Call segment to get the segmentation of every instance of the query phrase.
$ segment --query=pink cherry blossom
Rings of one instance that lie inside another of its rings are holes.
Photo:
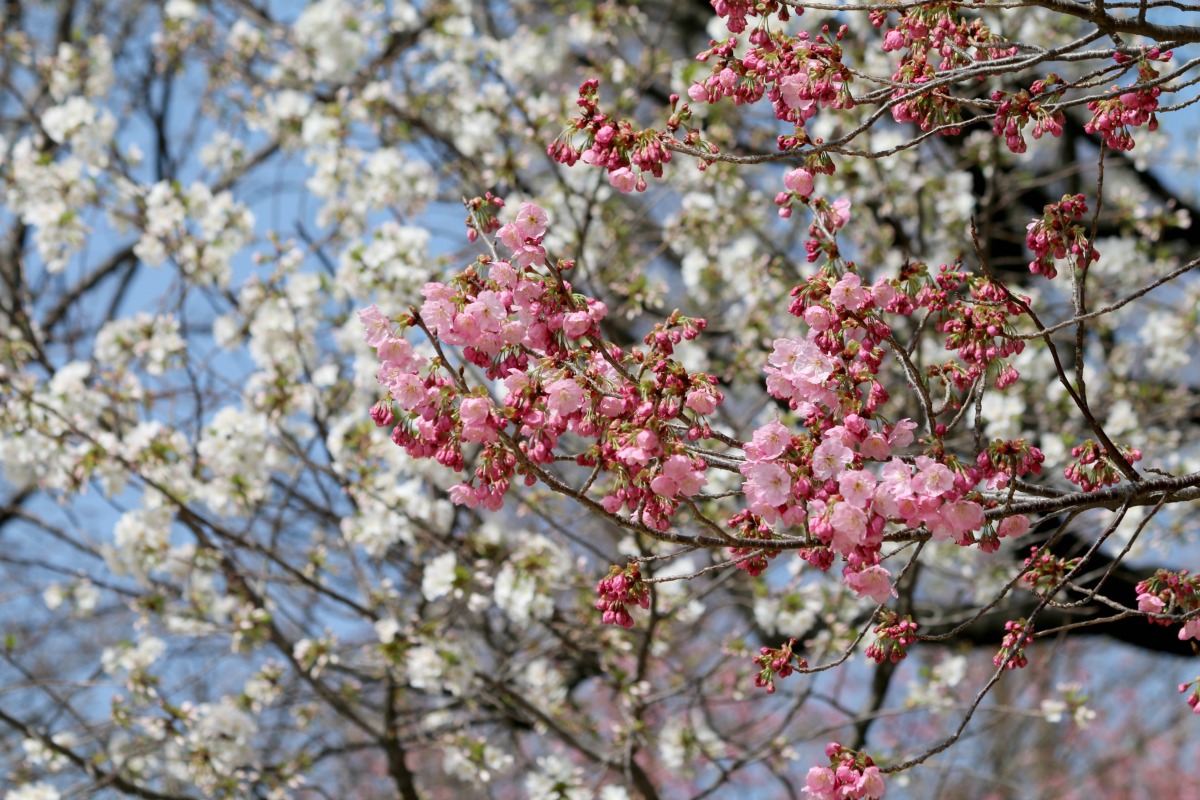
[[[854,455],[852,450],[839,441],[832,439],[827,439],[815,449],[812,459],[813,476],[822,481],[838,477],[853,460]]]
[[[872,601],[878,604],[886,602],[890,598],[898,596],[890,581],[891,573],[882,566],[875,565],[856,572],[847,572],[845,576],[847,584],[860,597],[870,597]]]
[[[584,399],[583,389],[574,380],[563,378],[546,386],[546,407],[549,412],[561,416],[570,415],[582,407]]]

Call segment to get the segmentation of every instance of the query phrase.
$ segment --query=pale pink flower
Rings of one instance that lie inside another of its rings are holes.
[[[865,470],[848,470],[841,475],[839,481],[839,492],[848,503],[857,508],[864,508],[873,496],[877,481],[873,474]]]
[[[861,278],[856,273],[847,273],[835,284],[830,293],[830,302],[837,307],[843,307],[853,311],[861,308],[869,296],[867,292],[862,286]]]
[[[665,497],[673,497],[677,494],[685,497],[696,494],[706,483],[707,479],[703,472],[694,468],[691,459],[681,455],[674,455],[667,459],[660,474],[651,483],[651,488],[655,493]]]
[[[524,202],[519,208],[517,216],[513,223],[516,227],[518,233],[524,239],[538,239],[544,235],[548,224],[548,215],[543,209],[531,202]]]
[[[592,323],[592,317],[585,311],[578,311],[567,314],[564,318],[563,323],[563,330],[565,335],[571,339],[578,339],[585,335],[590,330]]]
[[[920,470],[914,479],[918,491],[923,494],[936,497],[954,489],[954,476],[950,469],[939,463],[932,463]]]
[[[850,218],[851,201],[846,198],[840,198],[832,203],[832,207],[838,228],[842,227],[847,224]]]
[[[833,319],[832,315],[828,309],[822,306],[810,306],[804,313],[804,319],[813,331],[822,332],[829,329],[832,325]]]
[[[787,428],[777,420],[773,420],[755,431],[752,438],[752,442],[746,446],[745,451],[748,458],[757,461],[765,461],[772,460],[780,456],[791,442],[791,435]]]
[[[984,524],[984,513],[981,505],[972,501],[958,500],[943,507],[942,518],[951,529],[956,538],[961,537],[967,533],[979,529]]]
[[[886,602],[890,598],[898,596],[890,581],[891,573],[882,566],[876,565],[857,572],[848,572],[845,576],[847,585],[854,591],[858,597],[869,597],[877,604]]]
[[[389,389],[397,404],[403,409],[409,411],[415,410],[425,402],[427,395],[427,391],[422,380],[417,375],[405,372],[396,375],[389,385]]]
[[[714,395],[708,392],[697,390],[692,390],[688,394],[684,405],[701,415],[713,414],[718,404],[717,399]]]
[[[621,193],[630,193],[636,190],[637,184],[637,175],[626,167],[622,167],[609,172],[608,177],[610,184]]]
[[[365,330],[364,338],[367,344],[372,347],[377,347],[392,335],[392,323],[375,304],[362,309],[358,313],[359,319]]]
[[[410,343],[406,339],[395,337],[390,337],[378,345],[377,353],[381,361],[388,362],[396,365],[400,370],[411,371],[424,363],[425,359],[414,352]]]
[[[1165,606],[1165,602],[1157,596],[1149,593],[1142,593],[1137,596],[1137,602],[1139,611],[1156,614],[1162,613]]]
[[[790,497],[791,479],[786,470],[777,463],[769,462],[752,463],[748,462],[742,465],[741,472],[750,479],[743,487],[748,499],[754,506],[777,507],[785,504]]]
[[[1178,635],[1179,640],[1195,639],[1200,640],[1200,618],[1194,618],[1187,621],[1181,629]]]
[[[835,505],[829,517],[829,523],[834,531],[832,546],[839,552],[847,554],[856,546],[861,545],[865,542],[867,531],[867,517],[865,512],[846,503],[842,502]]]
[[[885,790],[885,785],[878,766],[869,766],[864,769],[855,787],[859,797],[865,800],[876,800],[882,796]]]
[[[801,168],[797,168],[792,170],[785,174],[783,180],[785,187],[801,196],[805,198],[809,197],[812,193],[814,189],[814,179],[812,173],[805,169]]]
[[[860,444],[859,449],[860,454],[866,458],[879,461],[882,461],[888,457],[890,453],[890,448],[885,437],[879,433],[874,433],[870,435]]]
[[[840,442],[834,439],[827,439],[815,449],[812,459],[813,476],[822,481],[838,477],[853,460],[854,455],[852,450]]]
[[[997,535],[1000,538],[1013,537],[1018,537],[1027,532],[1030,526],[1030,521],[1025,515],[1014,515],[1001,521],[997,527]]]
[[[803,791],[808,795],[819,800],[831,800],[835,797],[836,777],[833,771],[827,767],[821,767],[813,766],[806,775],[806,785]]]
[[[898,449],[906,447],[911,444],[914,439],[913,432],[916,427],[916,423],[906,417],[896,423],[888,438],[889,443],[893,449]]]
[[[546,407],[549,412],[561,416],[568,416],[582,407],[584,400],[584,390],[573,380],[564,378],[545,386],[546,397]]]

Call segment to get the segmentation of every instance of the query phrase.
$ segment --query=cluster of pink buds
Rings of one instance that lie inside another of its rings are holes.
[[[1163,53],[1154,47],[1138,60],[1139,81],[1124,91],[1114,86],[1115,95],[1088,103],[1087,108],[1094,114],[1085,127],[1086,133],[1100,133],[1108,147],[1118,150],[1132,150],[1136,144],[1128,128],[1145,125],[1150,131],[1157,130],[1158,122],[1155,113],[1159,105],[1160,87],[1144,85],[1154,81],[1160,73],[1151,66],[1150,61],[1168,61],[1173,53],[1169,51]],[[1120,63],[1128,63],[1131,58],[1119,53],[1113,57]]]
[[[1022,577],[1023,581],[1029,585],[1031,591],[1036,594],[1042,595],[1060,586],[1068,574],[1079,564],[1080,559],[1069,559],[1058,557],[1047,551],[1043,552],[1036,546],[1031,548],[1030,557],[1025,560],[1024,565],[1027,570]]]
[[[546,151],[555,161],[571,166],[581,159],[584,163],[605,168],[608,172],[610,184],[620,192],[644,191],[647,185],[643,173],[651,173],[655,178],[663,175],[663,165],[671,160],[672,154],[664,145],[664,133],[650,129],[637,131],[627,120],[612,120],[599,109],[599,80],[592,78],[584,81],[580,88],[577,103],[581,112],[573,121],[573,131],[585,134],[588,142],[581,150],[572,145],[569,134],[554,141]],[[676,127],[689,113],[685,106],[671,117]],[[679,98],[673,96],[673,106]]]
[[[468,230],[467,235],[468,241],[473,243],[477,240],[480,234],[487,235],[494,233],[501,228],[501,224],[496,215],[496,210],[505,206],[503,199],[487,192],[484,197],[476,197],[464,200],[468,213],[465,223]]]
[[[774,694],[776,690],[775,681],[777,677],[781,679],[789,676],[797,669],[804,669],[808,666],[805,660],[796,656],[793,651],[797,641],[795,637],[778,648],[771,648],[764,646],[760,649],[760,654],[753,659],[753,663],[761,669],[755,677],[755,687],[764,688],[768,694]]]
[[[846,748],[834,741],[827,745],[825,752],[830,761],[829,767],[811,767],[806,776],[805,795],[816,800],[875,800],[884,794],[885,786],[881,772],[870,757],[864,753]]]
[[[1045,457],[1040,449],[1022,438],[1014,440],[995,439],[977,457],[976,465],[982,472],[982,476],[992,481],[993,488],[1004,488],[1012,477],[1022,477],[1028,474],[1040,475]]]
[[[1181,693],[1187,692],[1191,688],[1192,690],[1187,699],[1187,704],[1195,714],[1200,714],[1200,677],[1189,682],[1179,684],[1178,691]]]
[[[1086,492],[1094,491],[1120,482],[1122,475],[1112,456],[1100,445],[1093,440],[1089,439],[1083,443],[1072,448],[1071,455],[1077,459],[1063,470],[1065,477]],[[1140,449],[1119,445],[1118,449],[1127,462],[1131,464],[1140,461],[1143,455]]]
[[[774,13],[780,21],[787,21],[790,17],[789,6],[779,0],[711,0],[711,4],[718,17],[725,18],[727,27],[731,33],[741,33],[747,28],[747,17],[755,17],[764,18],[769,14]],[[803,9],[798,9],[795,13],[802,13]]]
[[[610,568],[609,575],[598,582],[596,590],[597,594],[596,609],[602,612],[602,620],[604,624],[613,624],[630,629],[634,624],[626,606],[635,605],[648,610],[650,599],[650,588],[641,578],[639,568],[635,563],[623,569],[615,565]]]
[[[936,326],[938,331],[946,334],[945,349],[957,351],[959,357],[967,366],[966,370],[954,372],[954,379],[963,389],[985,373],[993,363],[997,364],[996,387],[1002,389],[1014,383],[1019,377],[1017,371],[1000,360],[1024,351],[1024,341],[1012,338],[1012,319],[1025,313],[1021,307],[1007,298],[997,303],[993,283],[983,280],[972,287],[972,302],[954,302],[947,306],[945,314]]]
[[[1025,648],[1033,643],[1033,633],[1031,625],[1027,628],[1027,621],[1023,618],[1016,621],[1006,621],[1005,626],[1006,633],[1002,641],[1001,648],[993,660],[995,666],[1011,670],[1025,667],[1028,662],[1025,653]]]
[[[1075,223],[1089,210],[1083,194],[1063,195],[1061,202],[1045,205],[1043,216],[1030,222],[1027,228],[1026,244],[1035,253],[1035,260],[1028,265],[1033,274],[1042,274],[1052,280],[1057,274],[1053,259],[1065,259],[1068,253],[1079,258],[1079,268],[1086,269],[1089,263],[1099,259],[1099,254],[1091,245],[1084,227]]]
[[[1063,82],[1059,76],[1052,73],[1045,78],[1034,82],[1030,87],[1007,97],[1005,92],[999,90],[992,93],[991,99],[999,104],[993,124],[993,133],[997,136],[1003,136],[1010,151],[1014,153],[1025,153],[1028,147],[1023,132],[1030,120],[1034,121],[1032,132],[1034,139],[1040,139],[1045,132],[1056,138],[1061,136],[1065,122],[1065,116],[1061,110],[1052,112],[1046,111],[1046,106],[1056,102],[1061,98],[1062,90],[1052,91],[1053,87],[1062,86]]]
[[[735,38],[713,43],[712,48],[699,54],[696,59],[710,64],[711,74],[688,89],[688,96],[694,102],[714,103],[727,96],[737,104],[753,104],[766,96],[771,102],[776,117],[795,126],[795,134],[779,138],[780,149],[799,147],[810,142],[804,128],[806,122],[815,116],[819,108],[849,109],[855,105],[849,87],[854,75],[841,63],[842,53],[840,42],[847,30],[844,25],[832,34],[827,25],[814,38],[805,30],[791,35],[777,29],[761,27],[749,34],[749,47],[739,56],[739,41]]]
[[[746,572],[753,577],[758,577],[769,566],[769,561],[779,556],[779,551],[753,548],[730,547],[731,558],[736,559],[737,568]],[[735,529],[739,538],[772,539],[777,537],[769,524],[751,511],[741,511],[728,520],[728,524]]]
[[[981,19],[959,15],[955,4],[930,3],[910,8],[901,15],[896,27],[886,31],[882,45],[884,52],[906,50],[892,78],[902,86],[893,93],[894,98],[906,98],[892,106],[893,118],[898,122],[914,122],[923,130],[950,125],[943,134],[958,134],[957,123],[963,119],[959,103],[944,90],[936,89],[913,95],[911,86],[932,82],[952,70],[971,66],[977,62],[1007,57],[1017,51],[992,33]],[[876,27],[881,27],[887,14],[875,12],[870,18]]]
[[[918,624],[913,621],[910,614],[902,618],[895,612],[888,610],[882,610],[879,616],[880,624],[872,629],[877,638],[866,648],[866,656],[880,664],[886,661],[897,663],[907,657],[907,647],[917,641]]]
[[[1152,577],[1138,583],[1136,587],[1138,608],[1143,613],[1157,615],[1180,614],[1191,614],[1200,610],[1200,578],[1190,575],[1186,569],[1176,572],[1160,569]],[[1193,639],[1200,640],[1200,617],[1193,617],[1185,622],[1179,633],[1180,640]],[[1164,625],[1174,624],[1168,620],[1148,617],[1151,622]]]

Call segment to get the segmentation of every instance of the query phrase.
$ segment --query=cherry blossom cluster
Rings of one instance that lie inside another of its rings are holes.
[[[1192,614],[1200,611],[1200,578],[1190,575],[1186,569],[1176,572],[1160,569],[1152,577],[1140,582],[1136,585],[1138,609],[1144,613],[1157,615]],[[1194,639],[1200,640],[1200,616],[1194,616],[1185,622],[1179,633],[1180,640]],[[1150,622],[1166,625],[1173,624],[1168,620],[1149,617]]]
[[[1113,86],[1114,96],[1091,101],[1086,106],[1093,116],[1084,126],[1087,133],[1099,133],[1104,139],[1107,146],[1116,150],[1132,150],[1136,144],[1128,128],[1146,126],[1149,131],[1157,130],[1158,122],[1155,112],[1159,104],[1160,88],[1155,85],[1147,85],[1159,77],[1158,71],[1151,65],[1152,61],[1168,62],[1172,55],[1171,51],[1161,52],[1156,46],[1137,58],[1138,81],[1123,91]],[[1120,64],[1128,64],[1132,57],[1117,52],[1113,58]]]
[[[1091,492],[1120,482],[1122,474],[1113,457],[1104,447],[1093,440],[1089,439],[1071,449],[1071,454],[1076,460],[1064,468],[1064,476],[1073,483],[1077,484],[1084,492]],[[1132,464],[1141,460],[1143,455],[1140,449],[1118,444],[1118,450],[1128,463]]]
[[[1035,546],[1031,548],[1031,553],[1024,563],[1026,570],[1022,579],[1035,594],[1043,595],[1059,587],[1063,582],[1068,574],[1079,564],[1081,559],[1069,559],[1056,556]]]
[[[867,647],[865,652],[867,657],[881,664],[887,661],[897,663],[907,657],[907,647],[916,642],[918,624],[912,620],[911,615],[906,615],[902,618],[895,612],[888,610],[882,610],[879,615],[880,624],[872,629],[877,638]]]
[[[976,62],[1003,58],[1015,54],[1016,48],[1007,45],[989,29],[981,19],[963,17],[957,13],[957,3],[932,3],[910,8],[901,15],[896,26],[884,32],[883,51],[905,51],[891,79],[902,85],[893,92],[893,98],[904,98],[911,93],[913,86],[930,82],[952,70],[968,66]],[[892,106],[892,116],[898,123],[913,122],[926,131],[945,125],[953,126],[963,120],[959,103],[944,91],[931,90],[919,93]],[[871,14],[872,23],[880,28],[886,20],[886,12],[878,11]],[[945,134],[957,134],[961,129],[953,127],[944,130]]]
[[[738,39],[731,38],[698,55],[697,60],[710,63],[711,73],[704,81],[691,86],[687,95],[695,102],[713,103],[724,97],[731,97],[736,104],[752,104],[765,96],[771,101],[776,118],[795,125],[796,132],[791,138],[780,141],[781,147],[796,147],[809,141],[802,128],[822,108],[846,109],[853,107],[854,102],[849,90],[852,74],[842,62],[842,49],[839,43],[846,33],[845,25],[833,34],[826,25],[814,39],[806,30],[792,34],[762,26],[749,35],[750,45],[739,58]]]
[[[477,197],[464,201],[468,211],[468,216],[465,222],[467,229],[467,237],[469,242],[475,242],[481,234],[486,235],[493,234],[501,228],[501,224],[496,215],[496,211],[504,206],[504,200],[488,192],[482,197]]]
[[[635,563],[623,569],[615,565],[611,567],[609,575],[599,582],[596,590],[597,594],[596,609],[602,612],[602,620],[604,624],[612,624],[631,629],[634,623],[626,607],[635,605],[648,610],[650,599],[650,587],[642,580],[639,568]]]
[[[768,14],[775,14],[780,21],[787,21],[790,17],[790,10],[788,5],[780,0],[711,0],[711,4],[718,17],[724,18],[729,31],[736,34],[742,32],[747,28],[747,18],[758,18],[764,21]],[[804,9],[795,9],[794,13],[802,14]]]
[[[825,752],[830,761],[828,767],[812,767],[807,773],[804,793],[815,800],[874,800],[884,795],[885,785],[881,772],[870,757],[864,753],[847,748],[835,742],[827,744]]]
[[[1084,194],[1063,195],[1062,201],[1045,205],[1043,216],[1030,222],[1027,228],[1026,244],[1035,253],[1035,258],[1029,265],[1031,273],[1042,274],[1051,280],[1058,274],[1053,260],[1067,258],[1068,254],[1079,258],[1079,267],[1086,269],[1089,263],[1099,259],[1099,253],[1094,249],[1083,226],[1076,223],[1089,211]]]
[[[647,186],[644,174],[648,173],[659,179],[663,174],[663,165],[671,161],[672,155],[665,145],[667,133],[650,129],[636,130],[629,121],[612,119],[599,109],[599,80],[589,78],[580,86],[577,104],[581,112],[571,123],[571,129],[549,146],[547,152],[555,161],[571,166],[579,161],[606,169],[611,185],[622,193],[646,191]],[[666,126],[668,131],[674,132],[692,116],[687,104],[680,105],[678,95],[672,95],[670,99],[672,113]],[[586,136],[586,143],[580,148],[571,143],[576,132]],[[698,143],[698,138],[690,137],[686,140],[693,144]]]
[[[471,389],[441,350],[433,360],[422,356],[375,306],[360,312],[368,343],[375,348],[381,362],[379,381],[389,393],[371,412],[377,425],[395,425],[391,438],[415,458],[432,458],[454,470],[464,469],[464,445],[481,445],[474,478],[450,490],[453,502],[497,510],[516,473],[532,484],[537,466],[555,461],[559,437],[568,432],[597,442],[576,458],[582,466],[602,466],[616,480],[602,502],[610,514],[625,506],[647,525],[665,531],[681,499],[695,495],[705,483],[705,461],[686,455],[682,441],[709,435],[703,416],[712,413],[723,399],[711,376],[691,374],[668,357],[677,342],[697,336],[705,323],[675,313],[646,337],[650,352],[624,351],[598,342],[598,324],[608,312],[603,303],[575,294],[563,276],[570,262],[548,265],[543,243],[548,217],[541,208],[526,202],[512,221],[495,230],[497,240],[512,252],[507,261],[483,259],[448,283],[429,283],[423,288],[424,303],[400,321],[400,332],[420,330],[437,348],[444,344],[461,348],[462,357],[508,389],[502,404],[497,406],[483,388]],[[687,427],[683,440],[671,426],[682,423]]]
[[[754,681],[756,687],[764,688],[768,695],[776,692],[775,679],[788,677],[797,669],[806,669],[808,665],[806,660],[796,655],[793,651],[798,640],[794,638],[777,648],[761,647],[759,655],[754,657],[753,662],[759,669]]]
[[[1006,634],[1003,638],[1000,650],[993,658],[994,665],[1009,670],[1024,668],[1028,662],[1024,649],[1033,642],[1033,633],[1032,626],[1027,624],[1027,620],[1023,618],[1015,621],[1010,620],[1005,623]]]
[[[978,456],[976,463],[984,478],[995,479],[995,488],[1004,488],[1010,476],[1040,475],[1045,458],[1041,450],[1024,439],[1024,438],[1013,440],[994,439]],[[1025,519],[1022,517],[1010,517],[1009,519]],[[1029,520],[1025,520],[1026,528]]]
[[[1046,106],[1056,103],[1062,96],[1064,82],[1057,74],[1051,73],[1044,78],[1033,82],[1030,87],[1009,95],[1000,89],[992,93],[991,100],[999,103],[993,124],[993,134],[1004,137],[1008,149],[1015,154],[1027,152],[1027,144],[1023,130],[1031,120],[1035,123],[1031,133],[1035,140],[1047,133],[1056,138],[1062,135],[1066,117],[1061,110],[1049,111]]]
[[[993,363],[998,364],[995,380],[996,388],[1002,389],[1014,383],[1020,377],[1016,370],[1001,360],[1024,351],[1024,341],[1012,338],[1014,318],[1024,315],[1024,310],[1000,287],[988,279],[973,279],[968,282],[970,286],[970,301],[964,300],[956,301],[947,306],[944,317],[937,324],[937,330],[946,334],[945,347],[956,351],[959,357],[968,367],[965,371],[959,370],[952,373],[952,381],[963,390],[986,372]]]

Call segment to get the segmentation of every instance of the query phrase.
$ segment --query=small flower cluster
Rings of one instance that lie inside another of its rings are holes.
[[[830,760],[829,767],[811,767],[806,776],[805,795],[816,800],[875,800],[884,794],[885,786],[881,772],[870,757],[864,753],[847,748],[835,742],[830,742],[824,751]]]
[[[1064,469],[1065,477],[1086,492],[1094,491],[1120,482],[1122,475],[1115,461],[1106,449],[1093,440],[1089,439],[1083,443],[1072,448],[1071,454],[1076,460]],[[1129,464],[1140,461],[1143,455],[1140,449],[1119,445],[1118,449]]]
[[[885,33],[882,45],[884,51],[905,51],[891,79],[901,85],[893,94],[894,99],[906,98],[892,105],[892,116],[898,123],[913,122],[925,131],[951,124],[943,133],[951,136],[961,131],[956,125],[963,120],[959,103],[946,92],[935,90],[912,95],[912,86],[930,82],[944,75],[951,70],[970,66],[978,62],[1006,57],[1015,53],[1017,48],[1007,46],[978,18],[970,18],[959,15],[955,4],[930,3],[908,9],[900,18],[896,26]],[[879,28],[885,20],[886,14],[872,13],[872,22]]]
[[[468,212],[468,216],[465,222],[467,229],[467,237],[469,242],[475,242],[481,234],[486,235],[493,234],[502,227],[494,212],[505,205],[502,199],[487,192],[484,197],[475,197],[465,201]]]
[[[1138,608],[1142,613],[1159,615],[1176,614],[1192,614],[1200,610],[1200,578],[1190,575],[1186,569],[1176,572],[1160,569],[1152,577],[1138,583],[1136,587]],[[1193,617],[1185,622],[1179,633],[1180,640],[1194,639],[1200,640],[1200,617]],[[1164,625],[1173,624],[1168,620],[1149,617],[1150,622]]]
[[[794,637],[778,648],[771,648],[764,646],[760,649],[760,654],[754,658],[753,663],[760,669],[754,680],[755,687],[764,688],[768,694],[774,694],[776,690],[775,681],[777,677],[781,679],[789,676],[797,669],[805,669],[808,665],[804,659],[795,655],[793,651],[797,641]]]
[[[1045,132],[1056,138],[1061,136],[1065,122],[1065,116],[1061,110],[1050,112],[1045,107],[1061,99],[1063,81],[1058,75],[1051,73],[1046,78],[1034,81],[1028,89],[1023,89],[1010,96],[999,90],[992,93],[991,99],[999,104],[993,124],[993,133],[997,136],[1003,136],[1010,151],[1017,154],[1026,152],[1027,146],[1023,131],[1030,121],[1034,121],[1032,133],[1034,139],[1040,139]],[[1059,85],[1058,92],[1052,89]]]
[[[872,629],[877,638],[866,649],[866,656],[880,664],[886,661],[897,663],[907,657],[907,647],[917,641],[917,625],[908,614],[901,618],[896,612],[885,610],[880,612],[879,618],[880,624]]]
[[[544,210],[525,202],[512,222],[495,229],[496,239],[512,253],[507,261],[483,259],[448,283],[428,283],[422,291],[426,301],[401,321],[400,330],[421,329],[439,353],[435,360],[418,355],[408,340],[393,331],[393,323],[374,306],[360,312],[367,339],[380,358],[379,381],[389,393],[371,409],[377,425],[394,425],[392,440],[415,458],[432,458],[457,471],[464,467],[463,445],[482,445],[474,478],[450,490],[453,502],[498,510],[516,472],[532,484],[537,466],[554,462],[559,438],[567,431],[596,443],[576,458],[582,466],[605,466],[617,484],[602,501],[610,514],[625,506],[645,524],[665,531],[680,499],[696,494],[705,483],[705,462],[687,455],[672,424],[686,423],[686,436],[692,440],[711,434],[703,416],[713,413],[723,398],[711,376],[689,373],[668,357],[677,342],[698,336],[705,322],[675,314],[647,337],[650,353],[626,352],[599,342],[599,324],[608,311],[603,303],[575,294],[562,275],[573,266],[567,261],[550,266],[542,243],[548,221]],[[440,348],[443,343],[460,347],[463,357],[509,390],[499,408],[482,388],[471,389]],[[641,370],[637,379],[627,369]]]
[[[1162,52],[1155,46],[1138,59],[1138,81],[1123,91],[1113,86],[1114,96],[1089,102],[1087,108],[1094,116],[1084,125],[1087,133],[1100,133],[1108,147],[1118,150],[1132,150],[1136,144],[1128,128],[1145,125],[1149,131],[1157,130],[1158,122],[1155,112],[1159,106],[1160,87],[1146,85],[1158,78],[1159,72],[1151,66],[1151,61],[1168,62],[1172,55],[1171,51]],[[1113,56],[1119,64],[1128,64],[1132,57],[1118,53]]]
[[[579,90],[578,104],[581,113],[573,121],[573,129],[566,135],[555,140],[548,148],[548,153],[555,161],[570,166],[581,160],[586,164],[602,167],[607,170],[610,184],[620,192],[645,191],[647,186],[644,174],[648,172],[658,179],[662,177],[664,164],[671,160],[672,154],[664,145],[665,133],[650,129],[636,131],[628,121],[611,119],[599,109],[599,81],[593,78],[584,81]],[[679,97],[672,95],[673,114],[667,129],[674,130],[691,116],[686,104],[675,110]],[[572,145],[570,139],[575,132],[586,134],[587,143],[581,150]]]
[[[1031,221],[1027,227],[1026,245],[1035,253],[1035,258],[1029,265],[1031,273],[1044,275],[1051,280],[1058,274],[1053,259],[1065,259],[1069,253],[1079,258],[1080,268],[1086,269],[1089,263],[1099,259],[1099,254],[1091,245],[1084,227],[1075,223],[1089,210],[1083,194],[1063,195],[1061,202],[1046,204],[1042,217]]]
[[[729,31],[736,34],[745,31],[748,17],[757,17],[764,20],[768,14],[775,14],[780,21],[787,21],[790,17],[789,6],[780,0],[712,0],[712,5],[718,17],[724,18]],[[803,9],[797,9],[795,13],[803,13]]]
[[[1014,440],[1006,440],[995,439],[978,455],[976,464],[982,473],[982,477],[995,481],[994,488],[1005,488],[1010,477],[1022,477],[1028,474],[1039,475],[1046,457],[1040,449],[1021,438]]]
[[[635,563],[623,568],[613,565],[610,569],[609,575],[599,582],[596,589],[597,594],[596,609],[602,612],[602,620],[604,624],[614,624],[628,629],[633,626],[633,620],[625,607],[635,605],[648,610],[650,601],[650,587],[641,578],[639,568]]]
[[[1013,384],[1019,377],[1017,371],[1000,360],[1024,351],[1024,341],[1010,337],[1013,331],[1012,319],[1023,314],[1025,310],[1007,296],[1002,288],[989,280],[970,280],[971,301],[957,301],[948,305],[941,320],[935,325],[938,331],[946,334],[945,344],[946,350],[955,350],[968,369],[952,373],[952,379],[960,389],[964,389],[985,373],[994,362],[999,365],[995,380],[996,388],[1001,389]]]
[[[1023,581],[1028,584],[1032,592],[1039,595],[1043,595],[1061,585],[1067,576],[1079,563],[1080,559],[1069,559],[1058,557],[1047,551],[1043,552],[1036,546],[1031,548],[1031,553],[1024,563],[1026,571],[1022,577]]]
[[[1025,667],[1028,662],[1025,653],[1025,648],[1033,642],[1033,633],[1032,626],[1028,626],[1026,619],[1022,618],[1016,621],[1006,621],[1005,626],[1006,633],[1002,641],[1001,648],[993,660],[995,666],[1011,670]]]
[[[791,34],[762,27],[749,34],[750,46],[740,58],[737,54],[739,40],[731,38],[698,55],[697,60],[711,64],[711,74],[704,81],[691,86],[687,95],[695,102],[715,103],[723,97],[731,97],[736,104],[753,104],[765,96],[771,101],[776,118],[795,125],[796,135],[779,139],[781,149],[801,146],[809,141],[803,127],[822,108],[847,109],[855,105],[848,88],[853,76],[841,61],[842,53],[840,42],[846,31],[845,25],[832,35],[826,25],[814,39],[806,30]]]

